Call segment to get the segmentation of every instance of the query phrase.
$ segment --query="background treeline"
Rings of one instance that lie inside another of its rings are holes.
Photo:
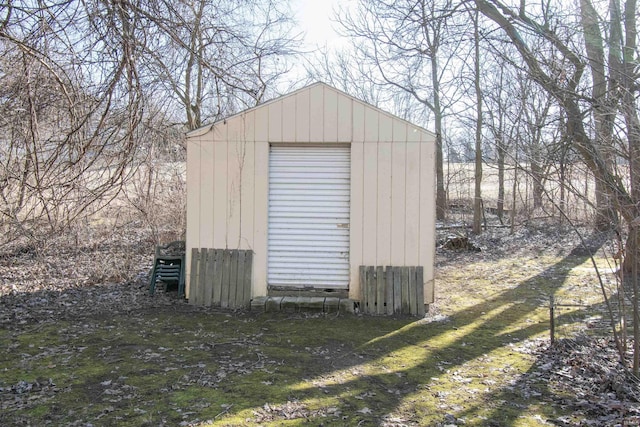
[[[275,96],[275,82],[290,68],[289,61],[298,43],[291,35],[292,23],[288,9],[276,1],[178,1],[63,0],[59,1],[8,1],[0,5],[0,212],[0,246],[20,241],[35,245],[43,244],[51,237],[78,226],[125,194],[137,211],[148,217],[161,208],[152,196],[159,193],[157,186],[167,184],[167,173],[180,184],[182,173],[157,165],[184,159],[184,132]],[[169,202],[182,213],[184,209],[179,190]]]

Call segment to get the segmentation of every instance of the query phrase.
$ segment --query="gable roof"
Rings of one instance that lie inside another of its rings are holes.
[[[308,94],[322,92],[323,94],[329,92],[334,94],[334,98],[344,100],[359,105],[365,111],[374,112],[378,115],[383,116],[395,122],[403,123],[405,126],[410,127],[413,131],[428,134],[431,138],[436,137],[433,133],[421,127],[372,105],[358,99],[338,89],[323,82],[317,82],[296,90],[235,114],[223,119],[218,120],[213,123],[188,132],[186,138],[201,136],[209,132],[217,126],[234,120],[262,110],[268,110],[276,105],[291,102],[295,104],[297,99],[305,98],[309,96]],[[313,101],[309,100],[310,109],[319,108]],[[353,115],[353,108],[346,113]],[[336,111],[336,115],[341,115],[340,111]],[[292,124],[287,121],[287,125]],[[322,102],[325,100],[323,95]],[[340,121],[340,117],[336,120]]]

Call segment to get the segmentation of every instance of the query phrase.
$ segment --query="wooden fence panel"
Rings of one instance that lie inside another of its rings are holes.
[[[221,297],[219,302],[221,308],[228,308],[229,304],[229,289],[230,273],[231,255],[231,251],[225,250],[222,255],[222,279],[221,286],[222,284]]]
[[[367,267],[367,299],[368,311],[375,312],[376,296],[376,290],[375,285],[377,281],[375,269],[374,267]]]
[[[244,274],[242,280],[243,296],[240,303],[243,307],[249,307],[251,302],[251,294],[252,272],[252,259],[253,251],[243,251],[245,255],[243,267]]]
[[[384,271],[382,266],[378,266],[376,269],[376,288],[377,286],[376,295],[376,313],[380,315],[384,314],[385,310],[385,282]]]
[[[367,306],[368,304],[367,286],[368,286],[366,278],[367,271],[366,266],[359,266],[359,279],[360,289],[362,292],[361,303],[363,312],[368,312]]]
[[[194,248],[192,252],[191,277],[191,292],[190,303],[195,305],[214,306],[233,309],[240,308],[249,308],[251,295],[252,267],[253,256],[251,250],[230,250],[220,249]]]
[[[229,268],[230,272],[228,287],[227,307],[234,306],[236,299],[237,276],[238,268],[238,250],[231,250],[230,257],[230,264]]]
[[[212,261],[215,264],[213,280],[211,286],[213,294],[213,301],[219,306],[222,296],[223,270],[223,253],[226,251],[222,249],[214,249],[214,257]]]
[[[200,264],[198,268],[199,276],[198,285],[200,289],[199,293],[202,297],[200,304],[202,305],[206,305],[206,268],[208,256],[206,249],[204,249],[199,256]]]
[[[244,275],[245,251],[238,251],[237,260],[237,271],[235,291],[234,300],[234,305],[241,305],[244,298],[244,287],[242,281],[244,279]]]
[[[191,265],[191,272],[190,270],[191,285],[190,296],[193,303],[197,305],[200,304],[201,298],[201,289],[199,285],[199,272],[198,268],[200,263],[199,259],[200,257],[200,251],[196,248],[192,248]]]
[[[387,266],[385,271],[385,275],[386,291],[385,289],[386,301],[387,315],[394,315],[394,300],[393,281],[392,266]]]
[[[400,267],[393,267],[393,289],[394,301],[393,305],[395,314],[401,313],[402,305],[402,290],[401,275],[401,271]]]
[[[366,266],[359,266],[360,284],[362,292],[361,305],[362,311],[367,314],[387,315],[400,314],[410,315],[423,317],[425,313],[424,300],[423,267]]]
[[[213,249],[207,249],[206,252],[206,263],[204,268],[206,276],[204,291],[203,305],[207,306],[211,306],[213,302],[213,294],[211,286],[207,286],[206,283],[212,282],[215,275],[215,265],[214,261],[215,257],[215,253]],[[205,251],[203,248],[203,252]]]
[[[423,317],[425,316],[424,293],[423,281],[424,273],[423,267],[420,266],[416,268],[417,298],[417,304],[418,304],[417,308],[418,316]]]
[[[409,271],[411,267],[399,267],[401,276],[401,313],[411,314],[410,303]],[[415,289],[411,289],[411,293],[415,293]]]
[[[416,286],[416,267],[408,267],[408,290],[416,289],[416,292],[409,292],[409,308],[410,314],[414,316],[418,314],[417,299],[417,294],[418,294]]]

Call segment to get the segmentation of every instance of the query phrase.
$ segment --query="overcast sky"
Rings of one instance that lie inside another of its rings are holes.
[[[333,8],[336,8],[339,3],[345,3],[344,0],[292,0],[292,7],[302,31],[306,32],[306,37],[305,42],[308,48],[315,48],[315,47],[334,44],[338,41],[338,36],[332,28],[336,24],[331,22],[332,12]]]

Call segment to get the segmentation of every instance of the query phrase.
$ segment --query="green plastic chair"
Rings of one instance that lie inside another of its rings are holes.
[[[175,241],[163,246],[162,245],[156,246],[153,266],[150,279],[150,294],[153,295],[158,284],[170,285],[177,285],[178,291],[178,295],[181,297],[185,296],[185,241]]]

